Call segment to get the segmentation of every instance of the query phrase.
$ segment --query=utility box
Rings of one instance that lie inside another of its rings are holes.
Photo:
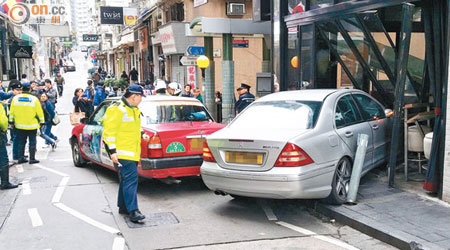
[[[269,72],[266,72],[262,73],[257,73],[256,90],[256,95],[259,96],[263,96],[272,93],[272,80],[271,73]]]

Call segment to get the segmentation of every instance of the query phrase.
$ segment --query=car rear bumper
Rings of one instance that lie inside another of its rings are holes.
[[[176,157],[158,158],[151,158],[153,159],[145,158],[141,159],[141,163],[143,171],[144,170],[154,170],[174,168],[201,166],[203,161],[203,156],[201,155],[193,155],[191,156],[180,156]]]
[[[322,165],[313,164],[301,167],[277,168],[272,168],[271,170],[263,172],[253,172],[223,169],[215,163],[209,162],[204,162],[201,167],[201,176],[206,186],[213,191],[221,191],[229,194],[252,197],[280,199],[318,199],[327,197],[331,190],[331,183],[334,173],[335,167],[335,163],[329,163]]]

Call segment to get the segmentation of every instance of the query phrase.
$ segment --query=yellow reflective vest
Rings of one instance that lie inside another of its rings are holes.
[[[24,93],[15,96],[12,100],[10,108],[9,119],[9,123],[13,124],[17,129],[28,130],[34,130],[39,128],[40,124],[44,124],[45,122],[43,110],[40,101],[34,96],[28,93]]]
[[[108,107],[103,118],[103,124],[104,128],[103,135],[103,140],[107,145],[111,153],[117,152],[118,158],[125,160],[138,161],[140,160],[141,146],[141,121],[140,117],[141,113],[137,107],[133,107],[128,104],[124,98],[121,102]]]
[[[0,131],[2,132],[7,130],[8,128],[8,119],[6,115],[5,109],[4,109],[3,105],[0,105]]]

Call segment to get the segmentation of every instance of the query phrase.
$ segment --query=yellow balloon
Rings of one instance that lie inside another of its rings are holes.
[[[298,68],[298,57],[296,56],[292,58],[291,61],[291,66],[294,68]]]
[[[198,57],[197,61],[197,65],[202,69],[205,69],[209,67],[210,62],[208,58],[209,57],[207,57],[203,55],[199,57]]]

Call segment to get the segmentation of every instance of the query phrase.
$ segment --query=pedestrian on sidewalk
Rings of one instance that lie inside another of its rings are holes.
[[[93,81],[88,79],[87,84],[88,85],[84,92],[88,97],[89,100],[93,101],[95,93],[95,90],[93,86]]]
[[[126,75],[126,71],[123,71],[120,77],[122,78],[120,79],[127,80],[125,81],[129,82],[129,78],[127,74]]]
[[[62,73],[58,73],[56,78],[55,79],[55,83],[56,81],[59,97],[62,97],[63,93],[63,92],[65,81],[64,77],[60,74]]]
[[[130,79],[132,84],[134,83],[138,83],[138,71],[133,67],[131,71],[129,73]]]
[[[85,117],[88,118],[90,117],[94,110],[94,105],[93,107],[92,101],[90,101],[85,93],[83,93],[80,99],[78,99],[75,105],[75,112],[83,112],[85,113]]]
[[[81,99],[84,92],[82,88],[77,88],[74,93],[74,96],[72,100],[73,105],[76,106],[77,102]]]
[[[96,106],[100,105],[102,101],[106,98],[106,93],[104,87],[104,83],[105,82],[101,81],[97,83],[95,90],[94,100],[93,102],[94,106]]]
[[[27,75],[26,74],[22,74],[21,77],[21,83],[24,84],[22,83],[27,83],[30,81],[27,79]]]
[[[30,89],[30,83],[26,83],[22,85],[23,93],[18,95],[13,98],[9,115],[9,124],[15,128],[16,128],[16,140],[18,144],[18,163],[24,163],[28,161],[24,158],[25,146],[28,137],[29,143],[29,155],[30,153],[29,164],[40,163],[35,157],[36,153],[36,137],[37,131],[45,122],[43,111],[39,99],[29,93]]]
[[[40,93],[38,83],[37,85],[36,81],[32,80],[31,82],[30,80],[30,85],[31,89],[30,93],[35,96],[38,97]]]
[[[191,92],[191,86],[189,84],[185,84],[184,87],[184,88],[181,94],[182,97],[194,97],[194,96]]]
[[[193,95],[194,97],[202,103],[203,103],[203,100],[200,89],[199,88],[195,88],[193,91],[194,94]]]
[[[46,79],[45,82],[45,91],[48,97],[48,100],[55,106],[56,106],[57,100],[57,93],[55,89],[53,88],[52,83],[50,79]]]
[[[19,186],[16,184],[14,184],[9,181],[9,163],[7,150],[6,145],[7,139],[6,132],[8,128],[8,118],[7,118],[5,110],[3,106],[0,106],[0,161],[0,174],[1,184],[0,189],[4,190],[5,189],[11,189],[16,188]]]
[[[120,178],[120,182],[118,194],[118,201],[119,213],[124,214],[129,214],[129,218],[132,222],[137,223],[146,217],[139,211],[137,199],[138,176],[137,165],[140,159],[141,143],[141,136],[144,140],[149,141],[150,137],[141,130],[141,112],[137,107],[141,102],[144,95],[143,90],[139,85],[131,84],[127,89],[119,104],[113,105],[107,108],[104,118],[104,127],[103,136],[107,150],[110,155],[110,157],[119,173]],[[125,117],[128,119],[123,119]]]
[[[54,106],[51,104],[46,93],[41,93],[39,97],[44,114],[44,118],[45,122],[43,129],[41,132],[41,138],[42,136],[45,140],[45,144],[47,145],[42,148],[47,148],[52,147],[53,149],[57,147],[56,146],[57,137],[51,133],[52,125],[52,119],[54,118],[55,114]]]

